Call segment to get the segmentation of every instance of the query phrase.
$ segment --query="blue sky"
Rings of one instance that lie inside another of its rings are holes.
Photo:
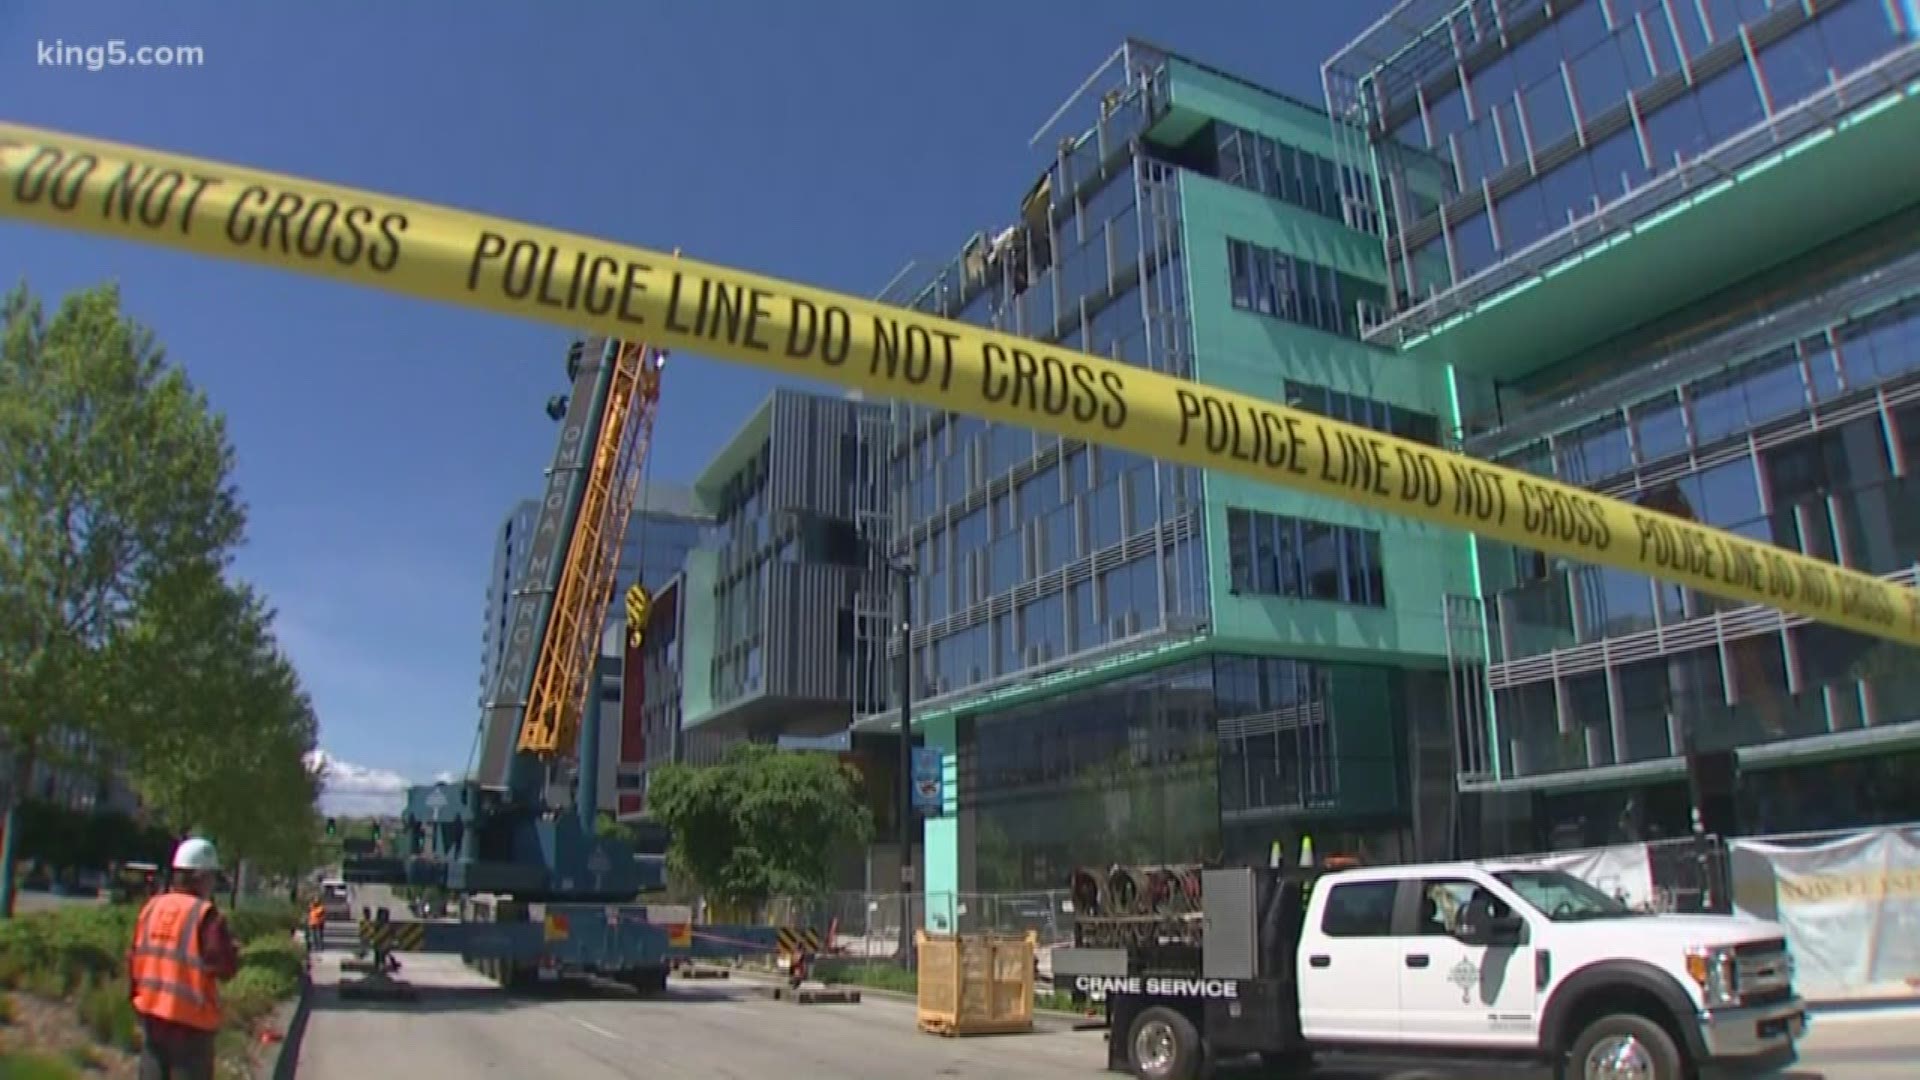
[[[922,3],[897,0],[629,3],[205,4],[18,0],[0,5],[0,114],[8,119],[400,194],[659,248],[861,294],[875,294],[911,258],[928,265],[953,255],[969,234],[1006,225],[1043,161],[1027,138],[1129,32],[1317,102],[1320,62],[1386,8],[1383,0],[1276,0]],[[554,329],[266,270],[0,223],[0,271],[49,300],[109,278],[228,419],[252,526],[238,566],[279,608],[278,630],[320,707],[323,744],[350,785],[372,790],[465,767],[475,723],[483,593],[493,530],[513,501],[536,490],[556,432],[541,406],[562,387],[563,335]],[[688,480],[776,381],[751,369],[683,357],[671,367],[653,453],[656,478]],[[37,44],[200,46],[201,67],[104,69],[38,67]]]

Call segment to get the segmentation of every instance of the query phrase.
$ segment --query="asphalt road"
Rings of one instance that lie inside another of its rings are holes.
[[[387,908],[390,919],[407,919],[411,917],[408,905],[390,886],[379,884],[353,884],[348,886],[348,900],[354,919],[358,919],[363,909],[374,909]]]
[[[1023,1036],[947,1040],[916,1032],[910,1002],[873,997],[856,1006],[797,1006],[764,999],[749,980],[675,981],[667,997],[641,1000],[619,989],[599,988],[510,996],[449,957],[402,954],[403,975],[421,991],[412,1003],[342,1000],[332,988],[339,978],[336,951],[315,962],[318,993],[299,1055],[300,1080],[368,1080],[373,1077],[452,1076],[594,1080],[819,1077],[840,1080],[890,1080],[916,1076],[1018,1080],[1103,1076],[1103,1033],[1070,1031],[1043,1020],[1046,1030]],[[1790,1080],[1891,1080],[1910,1077],[1920,1051],[1920,1012],[1896,1015],[1821,1016]],[[1258,1080],[1257,1070],[1223,1070],[1223,1077]]]
[[[297,1075],[303,1080],[364,1080],[378,1076],[564,1077],[570,1080],[758,1079],[777,1076],[888,1080],[909,1076],[1025,1078],[1092,1075],[1099,1060],[1099,1034],[1066,1032],[1017,1038],[947,1041],[916,1033],[910,1003],[869,1001],[855,1006],[799,1006],[766,1000],[745,980],[675,981],[667,997],[641,1001],[616,989],[599,988],[510,997],[451,958],[402,954],[402,976],[424,990],[414,1003],[348,1001],[323,988],[317,997],[302,1044]],[[324,987],[337,969],[328,958],[316,963],[316,981]]]

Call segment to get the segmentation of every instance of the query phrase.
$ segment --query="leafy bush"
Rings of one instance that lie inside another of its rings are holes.
[[[121,977],[138,910],[135,904],[98,905],[84,904],[27,914],[0,923],[0,987],[18,988],[49,997],[65,997],[89,977],[97,980]],[[284,902],[262,901],[245,903],[226,915],[234,940],[247,943],[267,963],[299,971],[298,946],[292,936],[300,918],[293,905]]]
[[[290,939],[294,932],[304,925],[305,911],[288,901],[261,898],[244,901],[235,909],[226,914],[235,941],[247,941],[273,934]]]
[[[247,1032],[229,1026],[216,1035],[216,1076],[221,1080],[253,1080],[255,1073],[253,1062],[255,1044]]]
[[[26,992],[42,999],[55,1000],[64,997],[67,992],[68,984],[60,973],[52,968],[38,968],[27,972],[20,988]]]
[[[297,986],[306,966],[305,946],[291,938],[278,933],[251,939],[241,948],[240,961],[243,968],[262,968],[282,974],[291,985]]]
[[[131,1003],[123,962],[138,910],[134,905],[76,905],[0,921],[0,985],[53,1001],[71,997],[78,1019],[98,1044],[130,1051],[138,1048],[138,1022]],[[251,903],[228,916],[236,941],[242,942],[239,973],[222,989],[223,1010],[231,1027],[244,1030],[298,992],[306,965],[304,947],[290,934],[296,918],[292,904]],[[0,1057],[0,1080],[62,1078],[71,1072],[44,1072],[48,1068],[69,1069],[68,1063],[55,1059],[35,1059],[19,1065]],[[11,1002],[0,997],[0,1024],[11,1016]]]
[[[236,976],[223,989],[221,1002],[229,1024],[247,1025],[269,1014],[282,1001],[298,992],[298,977],[289,978],[284,972],[268,967],[242,967]]]
[[[867,964],[830,960],[816,963],[813,976],[823,983],[856,986],[907,993],[917,992],[917,975],[887,962]]]
[[[297,994],[306,969],[305,947],[289,935],[271,931],[246,942],[240,951],[240,970],[222,991],[223,1010],[230,1026],[246,1027],[269,1014],[282,1002]]]
[[[131,1003],[129,985],[123,977],[97,981],[89,980],[82,985],[76,998],[76,1007],[83,1024],[98,1042],[129,1051],[138,1049],[138,1022]]]
[[[83,1074],[67,1063],[57,1058],[33,1053],[15,1054],[0,1054],[0,1080],[82,1080]]]
[[[1075,1002],[1071,992],[1055,991],[1037,991],[1035,1008],[1039,1010],[1078,1014],[1083,1011],[1083,1007]]]
[[[137,910],[129,905],[78,905],[22,916],[0,923],[0,985],[24,989],[42,996],[63,997],[89,978],[109,978],[120,974]]]

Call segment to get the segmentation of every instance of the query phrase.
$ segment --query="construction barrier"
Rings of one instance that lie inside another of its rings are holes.
[[[1190,465],[1261,480],[1595,564],[1610,566],[1903,643],[1920,645],[1920,592],[1807,556],[1541,477],[1252,397],[951,320],[657,252],[472,213],[208,161],[0,123],[0,214],[10,218],[265,265],[723,359]]]
[[[783,928],[777,928],[777,938],[779,951],[784,955],[791,956],[797,955],[803,951],[818,955],[821,951],[821,940],[818,931],[810,928],[805,929]]]
[[[1020,936],[990,935],[930,935],[924,930],[916,932],[918,965],[917,1002],[917,1026],[923,1031],[946,1036],[1019,1033],[1033,1030],[1035,956],[1038,938],[1032,931]]]
[[[425,925],[417,922],[388,922],[382,923],[371,920],[361,920],[359,924],[359,938],[362,944],[379,951],[417,952],[422,950],[425,936]]]

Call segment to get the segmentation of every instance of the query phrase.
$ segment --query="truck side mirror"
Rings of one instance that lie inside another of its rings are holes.
[[[1454,928],[1454,937],[1466,944],[1487,947],[1511,946],[1520,944],[1525,939],[1525,922],[1519,915],[1509,912],[1497,912],[1492,896],[1482,893],[1474,896],[1460,912]]]
[[[1508,914],[1491,918],[1487,924],[1486,944],[1493,947],[1521,945],[1525,937],[1525,922],[1519,915]]]

